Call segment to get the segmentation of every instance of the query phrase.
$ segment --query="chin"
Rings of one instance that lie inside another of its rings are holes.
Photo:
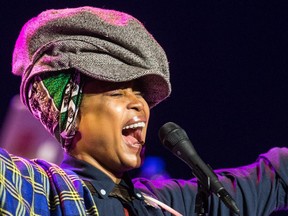
[[[125,166],[127,171],[139,168],[143,163],[144,162],[143,158],[137,157],[138,158],[132,161],[133,160],[127,161],[126,160]]]

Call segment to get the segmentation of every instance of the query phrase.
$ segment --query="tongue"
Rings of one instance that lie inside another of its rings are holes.
[[[132,145],[138,143],[138,141],[134,136],[130,135],[126,136],[124,136],[124,139],[126,143]]]
[[[123,136],[125,141],[129,144],[132,144],[130,145],[140,143],[142,142],[141,137],[141,130],[130,130],[132,129],[125,131],[126,132],[122,134],[125,136]]]

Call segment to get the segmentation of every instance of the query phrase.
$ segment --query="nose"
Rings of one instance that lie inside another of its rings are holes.
[[[127,106],[129,110],[130,109],[133,109],[137,111],[139,111],[143,110],[144,106],[143,102],[139,99],[139,95],[138,97],[135,93],[130,93],[128,97],[129,98],[129,102]]]

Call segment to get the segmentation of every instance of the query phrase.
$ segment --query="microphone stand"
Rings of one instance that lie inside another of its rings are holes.
[[[162,126],[158,134],[161,141],[171,152],[186,163],[192,170],[193,175],[197,178],[198,184],[198,193],[196,196],[195,214],[197,212],[199,216],[205,215],[208,211],[208,199],[212,192],[216,194],[223,203],[235,214],[239,215],[240,213],[239,209],[230,194],[226,191],[224,187],[219,180],[216,174],[211,167],[203,162],[196,152],[185,131],[180,127],[174,123],[170,122]]]
[[[198,185],[197,189],[198,189],[195,202],[195,213],[199,216],[205,216],[208,212],[208,199],[211,194],[210,190],[208,189],[210,184],[210,180],[209,177],[207,177],[205,182],[200,182],[202,181],[197,180],[197,185]]]
[[[198,184],[197,190],[198,190],[196,195],[195,206],[195,213],[199,216],[205,216],[208,212],[208,199],[210,195],[211,197],[212,192],[211,185],[211,181],[210,177],[206,175],[197,167],[196,169],[192,170],[192,174],[197,177],[197,186]],[[235,214],[239,215],[239,210],[235,203],[235,206],[238,211],[238,212],[234,209],[236,208],[233,209],[234,206],[226,205],[228,204],[224,202],[225,205]],[[210,169],[213,175],[215,175],[216,178],[218,178],[211,167],[207,164],[208,169]]]

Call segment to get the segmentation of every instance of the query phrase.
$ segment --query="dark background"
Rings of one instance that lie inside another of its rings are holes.
[[[258,155],[275,146],[286,146],[288,139],[287,133],[288,125],[287,83],[288,79],[287,50],[288,22],[287,7],[284,1],[216,1],[146,0],[107,1],[69,0],[8,0],[0,3],[0,71],[1,75],[0,82],[1,91],[0,122],[2,126],[12,96],[18,94],[20,79],[11,74],[11,59],[13,47],[21,27],[29,19],[46,9],[82,6],[87,5],[124,11],[138,18],[154,36],[167,52],[171,70],[172,94],[169,99],[152,109],[147,150],[148,155],[162,156],[165,160],[167,169],[171,176],[179,178],[187,178],[192,177],[189,168],[161,146],[157,134],[160,127],[168,121],[173,121],[185,129],[202,159],[214,168],[236,167],[250,163],[256,160]]]

